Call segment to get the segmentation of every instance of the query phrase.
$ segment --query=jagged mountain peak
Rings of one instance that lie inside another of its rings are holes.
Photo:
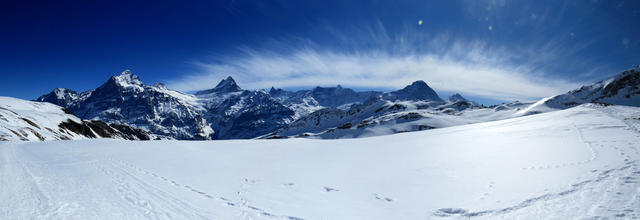
[[[404,87],[405,88],[401,89],[406,91],[409,90],[420,91],[431,90],[431,89],[424,80],[418,80],[416,81],[415,81],[409,85]]]
[[[77,92],[69,89],[63,88],[56,88],[49,93],[41,96],[36,99],[35,100],[35,101],[52,103],[61,106],[66,107],[73,103],[74,101],[78,99],[79,96]]]
[[[75,92],[75,91],[65,88],[59,87],[61,88],[56,88],[52,91],[55,92]]]
[[[385,99],[394,100],[398,99],[399,100],[418,100],[439,101],[443,101],[432,88],[427,85],[427,83],[422,80],[418,80],[407,86],[402,89],[385,94],[384,97]]]
[[[463,97],[463,96],[458,93],[456,93],[448,97],[448,100],[452,102],[463,101],[469,101]]]
[[[52,91],[58,98],[64,98],[70,95],[76,95],[77,93],[78,92],[65,88],[57,88]]]
[[[220,81],[214,88],[206,90],[196,92],[195,95],[204,95],[214,93],[224,93],[237,92],[244,91],[237,84],[233,77],[229,76],[228,77]]]
[[[112,76],[107,83],[113,83],[122,87],[128,88],[129,87],[140,88],[144,86],[144,85],[138,76],[134,74],[129,70],[125,70],[116,76]]]
[[[428,87],[427,83],[425,81],[421,80],[416,80],[418,81],[414,81],[411,85],[408,86],[413,87],[426,87],[424,86]]]
[[[340,85],[338,85],[334,87],[323,87],[317,86],[311,90],[314,93],[327,93],[327,94],[331,93],[335,94],[347,92],[350,93],[356,92],[349,88],[344,88]]]
[[[228,77],[221,81],[214,89],[215,89],[221,92],[235,92],[243,90],[237,85],[237,84],[235,80],[230,76],[228,76]]]
[[[132,71],[128,69],[127,69],[123,71],[119,74],[122,75],[133,75]]]

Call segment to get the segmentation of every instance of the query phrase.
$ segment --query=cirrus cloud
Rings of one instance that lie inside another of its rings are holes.
[[[498,100],[511,101],[515,100],[530,101],[544,97],[562,93],[579,86],[581,82],[572,82],[553,78],[536,68],[525,65],[515,65],[508,59],[518,56],[505,50],[490,49],[481,43],[463,43],[455,42],[436,53],[421,52],[391,53],[380,50],[342,51],[321,50],[311,47],[304,47],[278,51],[243,49],[241,55],[231,56],[215,56],[209,60],[204,60],[193,62],[199,71],[168,83],[170,87],[183,91],[193,91],[211,88],[226,76],[233,76],[243,88],[254,89],[268,88],[272,86],[290,88],[343,85],[349,87],[399,89],[417,80],[424,80],[437,91],[458,92],[466,95]],[[435,38],[430,44],[437,45],[443,39]]]

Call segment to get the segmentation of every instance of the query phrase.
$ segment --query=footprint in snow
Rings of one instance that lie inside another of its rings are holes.
[[[393,202],[393,199],[389,198],[390,197],[385,197],[379,194],[375,193],[373,194],[375,199],[380,200],[387,202]]]

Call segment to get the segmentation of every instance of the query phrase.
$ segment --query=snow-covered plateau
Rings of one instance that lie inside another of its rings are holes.
[[[0,219],[323,219],[628,219],[640,218],[640,108],[634,107],[584,104],[572,108],[503,120],[367,138],[330,140],[296,138],[273,140],[173,141],[127,141],[106,139],[36,142],[0,142]]]

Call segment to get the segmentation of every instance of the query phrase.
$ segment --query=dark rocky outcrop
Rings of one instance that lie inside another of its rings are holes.
[[[134,128],[126,125],[116,124],[107,124],[101,121],[96,120],[88,121],[82,121],[82,123],[79,123],[72,120],[68,120],[59,124],[59,129],[67,130],[82,136],[89,138],[120,138],[128,140],[150,140],[151,136],[146,132],[140,129]]]

